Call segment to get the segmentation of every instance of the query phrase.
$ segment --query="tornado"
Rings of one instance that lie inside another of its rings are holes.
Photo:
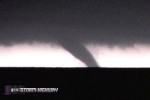
[[[73,37],[65,36],[59,34],[55,35],[57,34],[53,35],[56,40],[57,38],[58,43],[65,49],[69,52],[75,57],[81,61],[86,64],[87,67],[100,67],[97,63],[92,55],[83,44],[78,41],[74,38]]]

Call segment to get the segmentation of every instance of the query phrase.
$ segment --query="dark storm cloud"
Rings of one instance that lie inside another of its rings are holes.
[[[1,27],[0,32],[1,30],[1,41],[6,40],[12,41],[10,39],[16,40],[19,38],[25,38],[24,40],[36,39],[40,37],[42,32],[43,37],[46,36],[51,36],[50,32],[44,32],[47,31],[51,31],[51,33],[55,33],[54,29],[62,31],[64,35],[68,35],[83,41],[96,41],[100,43],[115,44],[120,43],[125,44],[137,42],[142,42],[149,43],[150,21],[150,11],[149,2],[144,0],[139,1],[137,0],[91,0],[51,0],[1,0],[0,4],[1,6],[0,10],[1,12],[0,21],[1,21],[0,25]]]

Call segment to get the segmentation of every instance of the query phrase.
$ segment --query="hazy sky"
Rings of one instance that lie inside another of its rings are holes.
[[[141,44],[138,47],[142,52],[138,60],[142,62],[141,60],[146,60],[147,62],[147,55],[144,59],[145,52],[149,54],[149,48],[147,49],[150,43],[149,39],[150,35],[149,33],[150,31],[150,1],[146,0],[0,0],[0,42],[1,48],[6,49],[9,44],[15,44],[15,50],[23,50],[17,47],[18,44],[26,43],[30,48],[35,49],[29,43],[34,42],[43,43],[43,45],[57,41],[59,41],[57,37],[62,36],[73,38],[81,43],[86,43],[87,46],[90,42],[95,45],[98,44],[102,46],[95,46],[91,48],[96,51],[91,52],[95,58],[93,54],[102,50],[106,50],[108,52],[103,59],[98,57],[94,59],[96,59],[99,65],[101,61],[101,66],[108,66],[104,64],[105,57],[112,58],[107,56],[114,54],[123,60],[119,62],[124,62],[128,59],[124,56],[130,55],[129,58],[136,58],[136,54],[139,54],[133,46]],[[116,44],[119,49],[123,50],[121,54],[117,53],[117,51],[113,51]],[[8,50],[0,50],[0,54],[1,58],[4,51],[6,52]],[[123,52],[127,50],[124,48],[134,48],[133,50],[129,49],[128,52]],[[0,66],[3,66],[2,62],[0,60]],[[138,66],[145,66],[143,65],[135,65]],[[47,48],[43,46],[44,50]],[[116,66],[114,65],[107,65],[110,66]],[[56,49],[61,51],[62,49]],[[37,48],[35,51],[40,49]],[[123,66],[121,65],[115,65],[118,66]],[[9,60],[8,55],[4,57],[8,57]],[[53,36],[57,36],[54,38]],[[22,48],[24,47],[22,44]],[[98,56],[104,55],[102,54]],[[116,52],[117,54],[113,53]],[[133,66],[134,64],[130,65]]]
[[[67,51],[61,47],[59,46],[53,45],[49,43],[49,44],[38,43],[34,43],[32,44],[17,44],[12,46],[8,46],[0,45],[0,66],[3,67],[54,67],[52,68],[59,67],[74,67],[72,68],[79,67],[87,67],[85,64],[73,56]],[[92,54],[96,60],[99,66],[100,65],[102,67],[107,68],[105,67],[112,68],[146,68],[150,66],[149,58],[150,56],[150,45],[148,45],[138,44],[131,47],[122,48],[118,46],[115,46],[111,48],[109,46],[105,45],[94,45],[88,44],[90,45],[85,45]]]

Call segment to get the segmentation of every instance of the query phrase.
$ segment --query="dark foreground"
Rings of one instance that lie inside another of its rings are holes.
[[[19,95],[23,96],[32,95],[36,97],[38,97],[34,95],[42,96],[40,95],[45,96],[50,98],[54,97],[56,98],[60,98],[65,97],[70,99],[75,97],[85,99],[91,97],[93,98],[97,97],[104,100],[115,99],[122,99],[124,100],[130,98],[135,99],[140,97],[144,98],[148,97],[150,92],[146,91],[150,89],[149,83],[150,73],[150,69],[110,69],[100,68],[102,69],[96,68],[44,68],[0,68],[0,89],[1,95],[7,94],[6,91],[6,86],[16,87],[35,88],[56,88],[60,89],[57,92],[53,93],[23,93],[25,94],[17,93],[15,94],[11,93],[8,95],[14,96]]]

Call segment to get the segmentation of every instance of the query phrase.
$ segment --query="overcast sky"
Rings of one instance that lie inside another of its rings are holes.
[[[26,43],[30,44],[30,42],[42,42],[47,43],[57,41],[57,37],[62,36],[73,38],[81,43],[90,43],[108,46],[109,47],[116,46],[116,45],[120,48],[124,47],[127,48],[134,48],[134,44],[135,45],[141,44],[140,48],[144,47],[145,48],[150,44],[150,38],[149,40],[150,34],[150,1],[146,0],[0,0],[0,44],[4,47],[9,44],[13,43],[17,45],[17,44],[22,43]],[[1,49],[0,54],[1,58],[3,53]],[[124,57],[121,54],[120,57]],[[129,57],[135,57],[134,55]],[[146,50],[149,51],[148,47]],[[96,52],[95,50],[91,52]],[[143,64],[139,66],[144,66]],[[145,59],[147,58],[142,58]]]

